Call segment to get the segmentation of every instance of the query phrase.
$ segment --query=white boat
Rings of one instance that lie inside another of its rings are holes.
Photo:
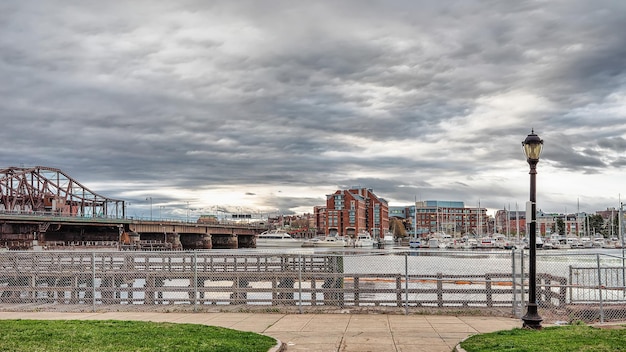
[[[548,240],[543,243],[543,249],[558,249],[560,248],[559,241],[557,240]]]
[[[482,237],[478,245],[481,248],[493,248],[495,245],[494,239],[490,237]]]
[[[378,243],[372,239],[371,235],[367,232],[360,232],[357,236],[357,237],[354,243],[355,243],[355,247],[373,247],[373,246]]]
[[[344,239],[342,237],[336,236],[327,236],[322,240],[318,241],[313,244],[314,247],[346,247],[348,246],[348,242]]]
[[[454,249],[454,244],[452,241],[448,240],[443,240],[439,242],[438,248],[443,249]]]
[[[621,248],[621,244],[619,238],[615,237],[613,237],[611,238],[606,240],[604,243],[602,248]]]
[[[535,247],[536,249],[543,248],[544,243],[541,237],[540,236],[536,236]],[[529,246],[528,238],[524,238],[523,243],[523,248],[528,250]]]
[[[468,249],[474,249],[478,248],[478,242],[477,240],[473,238],[469,238],[465,243],[463,247],[463,248]]]
[[[594,238],[592,246],[596,248],[604,248],[606,244],[606,242],[604,238],[600,237],[595,237],[597,238]]]
[[[576,238],[568,238],[567,241],[567,246],[568,244],[571,249],[577,249],[584,248],[584,246],[582,242],[581,242]]]
[[[588,237],[583,237],[580,239],[580,243],[581,243],[583,248],[592,248],[593,246],[593,241]]]
[[[395,242],[393,234],[392,234],[388,232],[384,234],[384,242],[386,245],[389,244],[394,244]]]
[[[418,238],[411,238],[409,242],[409,247],[412,248],[418,248],[422,247],[422,241]]]
[[[316,247],[316,244],[324,240],[324,237],[315,237],[305,241],[302,243],[302,247]]]
[[[493,243],[494,247],[496,247],[500,249],[511,249],[515,247],[514,243],[507,238],[506,236],[502,235],[496,235]]]
[[[256,239],[256,247],[298,247],[302,245],[302,241],[297,240],[291,237],[291,235],[284,231],[280,230],[269,230],[258,235]]]
[[[583,246],[578,240],[578,238],[574,237],[567,237],[566,240],[566,249],[568,245],[570,249],[571,248],[573,249],[577,248],[583,248]]]
[[[434,249],[435,248],[439,248],[439,240],[436,238],[430,238],[428,241],[428,248]]]

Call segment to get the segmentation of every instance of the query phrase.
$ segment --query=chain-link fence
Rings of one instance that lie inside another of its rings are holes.
[[[556,256],[550,255],[549,251],[537,256],[537,273],[544,273],[549,272],[558,277],[561,283],[558,288],[555,284],[547,291],[548,283],[543,281],[543,274],[538,274],[538,292],[548,292],[543,295],[537,294],[538,305],[544,312],[544,319],[571,321],[580,320],[588,322],[597,321],[626,320],[626,288],[624,284],[626,276],[626,263],[622,250],[600,250],[595,253],[580,253],[576,250]]]
[[[163,310],[192,311],[225,310],[246,311],[251,310],[300,312],[371,311],[394,312],[406,314],[421,313],[492,314],[522,317],[528,297],[528,251],[452,251],[430,250],[408,251],[344,251],[337,253],[321,253],[302,251],[261,251],[233,250],[229,251],[159,252],[127,251],[10,251],[0,253],[0,309],[99,310]],[[588,321],[626,320],[626,296],[624,259],[620,252],[579,254],[575,251],[545,251],[537,253],[536,295],[540,314],[546,322],[583,320]]]

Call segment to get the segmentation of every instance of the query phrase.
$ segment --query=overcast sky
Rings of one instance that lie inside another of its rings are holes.
[[[59,168],[96,193],[130,202],[128,216],[149,216],[151,197],[153,212],[164,216],[184,216],[188,205],[193,216],[221,209],[239,211],[303,213],[325,203],[327,195],[352,186],[368,187],[392,205],[410,205],[416,200],[455,200],[492,209],[523,207],[529,196],[529,169],[520,145],[532,128],[545,141],[537,176],[538,209],[553,212],[595,211],[619,206],[620,197],[626,198],[626,1],[206,1],[9,1],[0,1],[0,166],[43,166]]]

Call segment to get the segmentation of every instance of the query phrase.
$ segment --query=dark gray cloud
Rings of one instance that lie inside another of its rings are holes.
[[[440,3],[425,1],[357,1],[296,3],[291,1],[65,2],[6,1],[0,4],[0,109],[3,125],[0,131],[0,165],[42,165],[58,167],[103,194],[129,200],[138,213],[146,214],[146,197],[158,198],[159,210],[176,215],[185,214],[188,200],[197,211],[238,206],[287,212],[310,210],[338,188],[358,185],[367,187],[394,204],[409,204],[416,198],[458,200],[495,208],[527,198],[527,171],[520,143],[533,127],[546,142],[541,164],[544,210],[584,196],[586,211],[605,208],[620,191],[619,177],[624,168],[626,84],[625,4],[609,1],[534,2],[457,1]]]

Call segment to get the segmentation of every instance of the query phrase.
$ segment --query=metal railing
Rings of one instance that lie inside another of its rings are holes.
[[[247,250],[213,251],[82,251],[5,251],[0,253],[0,308],[9,306],[14,309],[124,310],[138,309],[151,310],[175,307],[179,310],[202,311],[213,309],[266,309],[304,312],[357,310],[394,312],[408,314],[419,312],[440,313],[477,313],[522,316],[528,294],[528,259],[524,251],[346,251],[338,253],[322,253],[295,251],[291,253]],[[601,321],[626,319],[624,276],[621,257],[597,254],[579,255],[543,251],[537,258],[537,297],[540,313],[546,321],[569,320]]]

